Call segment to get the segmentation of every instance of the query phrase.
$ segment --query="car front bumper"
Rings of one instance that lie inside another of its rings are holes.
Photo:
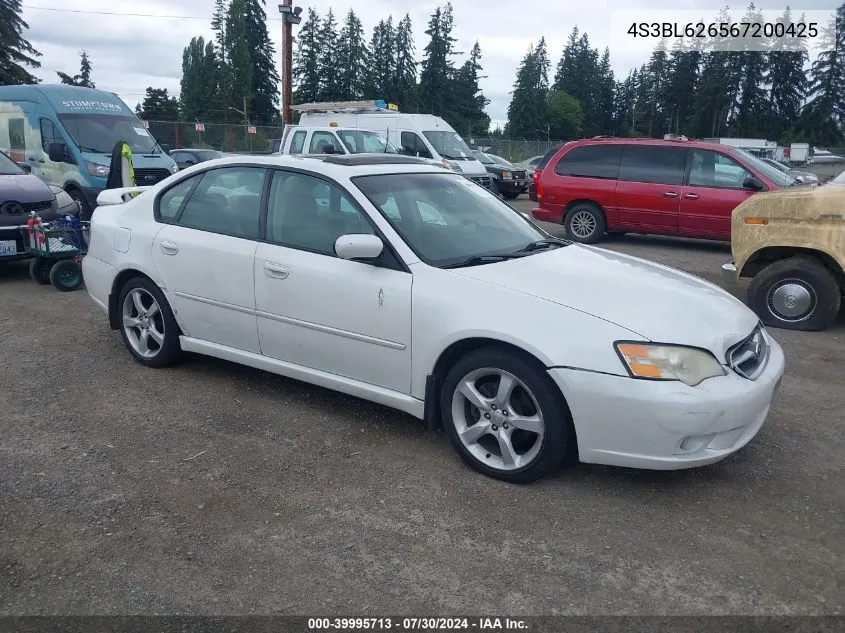
[[[694,388],[677,381],[649,381],[566,368],[553,368],[548,371],[562,391],[569,405],[577,435],[580,461],[590,463],[660,470],[684,469],[715,463],[740,449],[756,435],[769,413],[771,402],[784,372],[784,356],[781,347],[769,337],[771,348],[765,371],[755,380],[747,380],[729,370],[728,375],[709,379]]]
[[[500,179],[496,181],[500,192],[506,194],[518,194],[523,192],[525,184],[523,180],[502,180]]]

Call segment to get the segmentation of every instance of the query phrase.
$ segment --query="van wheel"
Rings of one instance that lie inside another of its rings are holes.
[[[785,329],[805,331],[816,331],[825,329],[835,320],[841,306],[841,291],[839,283],[831,271],[812,257],[793,257],[772,263],[757,274],[749,285],[748,302],[754,311],[765,325]]]
[[[603,212],[592,203],[579,203],[572,207],[565,216],[564,223],[567,238],[577,243],[590,244],[598,242],[605,232],[606,224]]]
[[[79,215],[79,219],[82,221],[90,221],[92,214],[92,209],[81,192],[75,188],[69,188],[67,191],[68,195],[76,202],[80,210]]]

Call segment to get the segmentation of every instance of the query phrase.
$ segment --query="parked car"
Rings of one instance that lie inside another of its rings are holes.
[[[798,182],[804,184],[815,184],[819,183],[819,179],[817,175],[811,172],[793,169],[773,159],[760,157],[760,160],[784,173]]]
[[[178,148],[170,151],[169,153],[180,170],[185,168],[205,161],[212,160],[223,157],[224,153],[211,149]]]
[[[478,161],[483,165],[490,175],[492,180],[490,188],[494,193],[498,194],[507,199],[516,199],[525,189],[525,172],[516,168],[510,163],[499,157],[500,161],[494,160],[494,157],[478,150],[473,150],[473,154]]]
[[[734,209],[732,224],[732,247],[733,261],[721,267],[729,279],[752,278],[748,291],[748,303],[766,325],[795,330],[821,330],[830,326],[838,315],[845,290],[845,226],[842,221],[845,216],[845,171],[829,183],[816,187],[803,187],[772,192],[755,196]]]
[[[745,446],[761,428],[784,369],[783,351],[744,304],[707,281],[635,257],[581,246],[550,236],[493,194],[456,173],[405,156],[357,155],[305,159],[298,157],[241,157],[198,164],[124,202],[120,189],[101,193],[99,203],[116,205],[93,217],[89,251],[83,262],[86,289],[139,363],[153,368],[171,365],[186,351],[219,357],[378,402],[425,420],[430,429],[442,423],[459,455],[478,471],[507,481],[528,482],[554,470],[569,453],[587,462],[657,469],[680,469],[714,463]]]
[[[528,189],[529,199],[534,202],[538,202],[536,190],[540,175],[547,164],[555,155],[562,146],[558,145],[549,150],[538,162],[535,168],[533,176],[530,180]]]
[[[38,214],[45,223],[55,220],[58,214],[70,213],[74,215],[79,215],[79,205],[69,194],[57,186],[47,184],[31,173],[31,166],[27,163],[13,161],[5,152],[0,152],[0,261],[12,261],[30,257],[25,251],[21,227],[25,227],[32,211]]]
[[[813,164],[828,164],[845,163],[845,157],[834,154],[827,150],[813,150],[812,159]]]
[[[533,180],[534,174],[540,161],[543,159],[544,155],[538,155],[516,163],[514,163],[515,167],[526,170],[526,178],[529,182]]]
[[[793,179],[740,148],[694,141],[598,137],[569,143],[559,150],[542,173],[537,184],[538,207],[531,212],[537,220],[562,223],[569,238],[580,243],[596,243],[607,231],[647,233],[725,240],[731,239],[731,213],[736,206],[757,192],[777,189],[795,184]]]

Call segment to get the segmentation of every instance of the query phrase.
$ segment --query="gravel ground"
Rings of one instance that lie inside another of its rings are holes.
[[[412,417],[366,402],[226,362],[197,357],[176,368],[152,371],[135,363],[85,292],[63,293],[31,283],[24,264],[0,265],[0,420],[0,614],[451,614],[841,614],[843,609],[843,439],[845,319],[825,333],[774,332],[787,353],[787,371],[771,415],[756,439],[739,453],[714,466],[689,471],[657,472],[577,465],[530,486],[508,485],[476,474],[461,463],[442,434],[429,434]],[[666,263],[715,281],[728,252],[724,244],[624,236],[604,246]],[[745,288],[732,284],[727,288],[741,296]]]

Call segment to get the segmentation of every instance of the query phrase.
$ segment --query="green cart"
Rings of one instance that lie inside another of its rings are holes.
[[[89,224],[78,222],[72,223],[59,221],[47,225],[40,225],[33,228],[25,227],[21,228],[25,251],[33,257],[30,263],[30,276],[36,282],[44,285],[51,284],[60,291],[71,291],[80,288],[83,282],[81,264],[82,258],[87,252]]]

